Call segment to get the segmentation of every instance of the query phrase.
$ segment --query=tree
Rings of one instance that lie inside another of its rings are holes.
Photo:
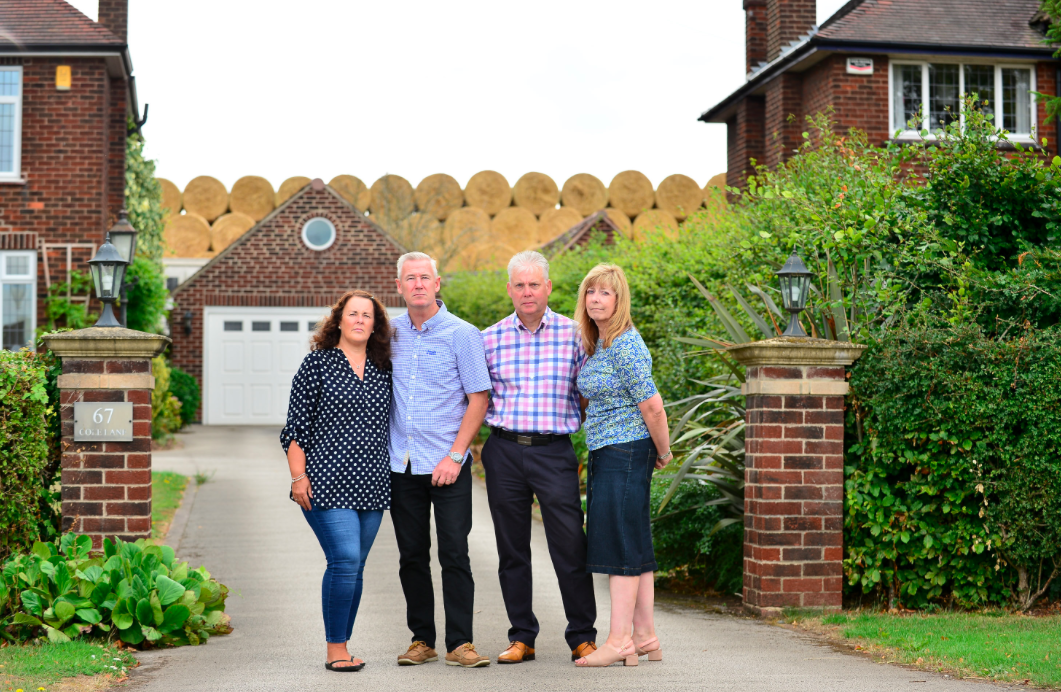
[[[164,247],[165,216],[161,205],[162,195],[161,187],[155,176],[155,161],[143,157],[144,138],[131,127],[126,144],[126,171],[125,202],[131,225],[138,230],[136,255],[132,264],[127,271],[127,319],[129,328],[149,332],[160,332],[166,311],[166,298],[164,271],[161,263]]]

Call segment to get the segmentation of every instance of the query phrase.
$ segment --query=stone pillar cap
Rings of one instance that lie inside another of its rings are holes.
[[[42,339],[47,348],[61,358],[85,359],[142,358],[149,359],[161,354],[171,342],[170,337],[117,327],[92,327],[84,329],[43,335]]]
[[[848,366],[858,359],[867,347],[865,345],[806,337],[788,337],[782,336],[765,340],[730,346],[724,350],[730,354],[742,365],[749,366],[779,365],[784,366]]]

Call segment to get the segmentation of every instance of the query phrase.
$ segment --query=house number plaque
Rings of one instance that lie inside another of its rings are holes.
[[[133,441],[133,404],[129,402],[74,402],[74,441]]]

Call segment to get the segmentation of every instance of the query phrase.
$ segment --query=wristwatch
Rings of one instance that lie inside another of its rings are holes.
[[[460,454],[456,452],[449,452],[447,455],[451,460],[458,464],[462,464],[464,457]]]

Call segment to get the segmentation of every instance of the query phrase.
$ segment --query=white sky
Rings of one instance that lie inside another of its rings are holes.
[[[327,179],[345,172],[370,183],[385,173],[397,173],[415,185],[426,175],[443,171],[463,184],[478,170],[497,169],[513,184],[524,172],[541,171],[561,185],[572,173],[591,172],[606,184],[621,170],[639,169],[656,184],[669,174],[684,173],[703,183],[726,168],[725,125],[698,123],[697,116],[744,82],[744,20],[741,0],[655,0],[649,3],[620,0],[538,0],[532,3],[500,0],[392,1],[311,0],[304,2],[265,0],[130,0],[130,41],[140,104],[150,104],[146,154],[158,160],[158,174],[182,187],[195,175],[213,175],[230,187],[243,174],[263,175],[277,187],[287,177],[302,175]],[[818,0],[819,24],[841,6],[845,0]],[[67,0],[95,20],[99,0]]]

